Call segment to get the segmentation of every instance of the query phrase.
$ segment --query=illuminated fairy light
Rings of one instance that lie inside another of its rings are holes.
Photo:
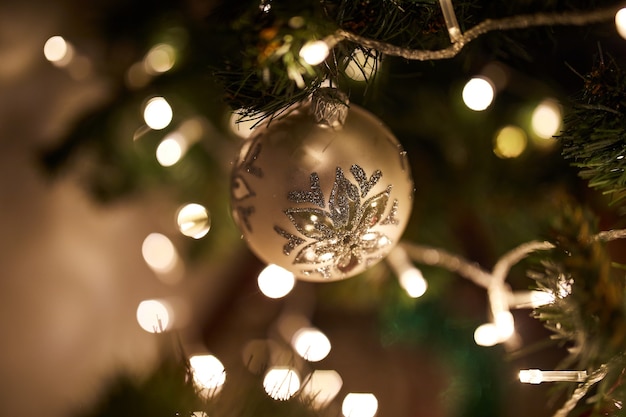
[[[164,235],[159,233],[150,233],[144,240],[142,246],[142,253],[144,260],[153,271],[159,273],[167,273],[172,271],[178,261],[178,254],[171,240]]]
[[[310,406],[315,409],[321,409],[328,405],[337,395],[341,389],[343,381],[339,373],[334,370],[316,370],[305,378],[300,395],[310,400]]]
[[[370,393],[348,393],[345,397],[342,403],[342,414],[346,417],[373,417],[376,415],[378,408],[378,401],[375,395]]]
[[[553,100],[545,100],[536,107],[531,117],[531,126],[535,134],[542,139],[550,139],[558,133],[561,127],[562,121],[562,114],[561,107]]]
[[[192,413],[192,417],[209,417],[207,413],[203,411],[196,411]]]
[[[202,205],[195,203],[190,203],[183,206],[179,209],[176,217],[178,226],[180,231],[183,235],[197,239],[204,237],[209,232],[211,225],[211,218],[207,209]]]
[[[172,69],[176,61],[176,51],[173,46],[165,43],[160,43],[151,48],[146,55],[143,62],[147,73],[154,75],[164,73]]]
[[[158,146],[156,152],[156,158],[160,165],[167,167],[175,165],[186,153],[188,146],[184,136],[177,132],[173,132],[173,133],[165,137]]]
[[[328,56],[330,51],[329,46],[325,41],[321,40],[317,40],[308,42],[302,47],[299,53],[300,57],[307,63],[310,65],[317,65],[323,62]]]
[[[545,382],[573,382],[578,383],[585,382],[588,377],[587,372],[583,370],[582,371],[574,370],[544,371],[537,369],[519,370],[519,379],[521,383],[538,384]]]
[[[615,23],[618,34],[623,38],[626,39],[626,8],[621,8],[623,9],[618,10],[615,16]]]
[[[524,308],[531,308],[531,309],[550,304],[554,302],[556,298],[553,293],[546,291],[521,291],[510,293],[508,297],[508,303],[511,308],[521,309]]]
[[[231,113],[229,120],[229,127],[232,132],[236,135],[244,139],[248,138],[253,134],[255,124],[258,123],[258,120],[254,120],[247,119],[241,120],[241,115],[238,110]]]
[[[387,257],[387,261],[398,277],[400,284],[410,297],[414,298],[418,298],[425,294],[428,286],[426,281],[423,276],[422,272],[414,266],[405,250],[402,247],[398,246],[391,251]]]
[[[493,323],[486,323],[481,325],[475,330],[474,335],[474,339],[477,345],[486,347],[493,346],[499,343],[499,336],[497,326]]]
[[[494,320],[498,336],[500,342],[503,342],[507,340],[512,337],[515,332],[515,327],[513,315],[510,311],[499,311],[495,316]]]
[[[45,58],[56,66],[63,67],[67,66],[72,60],[74,53],[73,46],[61,36],[53,36],[46,41],[43,49]]]
[[[487,109],[492,103],[495,96],[495,89],[491,81],[483,77],[475,77],[468,81],[463,88],[462,95],[463,100],[466,106],[472,110],[477,111],[482,111]]]
[[[371,56],[366,56],[364,52],[360,49],[356,49],[352,55],[350,61],[346,67],[345,72],[348,77],[356,81],[365,81],[369,79],[375,74],[377,67],[377,59]]]
[[[155,130],[160,130],[165,128],[171,123],[173,116],[173,112],[171,107],[167,101],[162,97],[154,97],[146,103],[143,114],[146,125]]]
[[[504,127],[497,132],[494,141],[494,153],[500,158],[506,159],[519,157],[525,150],[528,142],[526,134],[523,129],[516,126],[509,125]]]
[[[160,333],[172,328],[173,316],[171,306],[166,301],[162,300],[151,299],[140,302],[137,308],[136,313],[137,322],[143,330],[152,333]]]
[[[290,368],[278,367],[272,367],[265,375],[263,382],[263,386],[267,394],[272,398],[276,400],[283,401],[287,400],[297,393],[300,388],[300,380],[296,371]]]
[[[318,362],[325,358],[331,352],[331,344],[326,335],[316,328],[302,328],[295,333],[292,339],[292,345],[297,353],[304,359],[311,362]]]
[[[295,278],[293,274],[285,269],[277,265],[271,264],[265,267],[260,273],[257,280],[258,286],[262,293],[267,297],[276,299],[281,298],[289,294],[295,285]]]
[[[221,361],[212,355],[194,355],[189,358],[189,364],[192,372],[194,384],[199,388],[206,397],[211,397],[217,394],[225,382],[226,378],[226,374],[225,369]]]

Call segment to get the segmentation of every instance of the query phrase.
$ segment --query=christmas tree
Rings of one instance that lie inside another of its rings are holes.
[[[31,152],[35,167],[52,185],[70,176],[104,213],[133,200],[149,201],[159,220],[143,241],[135,242],[136,255],[161,287],[159,297],[146,294],[127,321],[137,321],[158,351],[145,369],[109,369],[94,395],[68,407],[70,415],[344,416],[619,416],[625,399],[626,332],[623,261],[626,131],[625,10],[615,1],[541,1],[503,2],[432,0],[206,1],[107,4],[62,6],[78,22],[61,33],[49,33],[42,45],[48,68],[71,85],[107,85],[91,108],[75,110],[70,122],[53,133],[54,141]]]

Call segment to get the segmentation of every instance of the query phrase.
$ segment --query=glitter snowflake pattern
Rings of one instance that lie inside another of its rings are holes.
[[[382,192],[367,198],[371,190],[383,175],[377,169],[369,179],[360,165],[352,165],[350,170],[355,180],[356,185],[347,179],[342,169],[337,166],[334,184],[328,202],[328,210],[324,210],[326,203],[321,191],[317,172],[310,175],[310,191],[294,191],[289,194],[288,199],[295,203],[308,203],[318,207],[305,207],[289,208],[284,211],[298,232],[304,237],[314,241],[299,250],[294,259],[294,264],[299,264],[305,267],[302,271],[303,275],[320,274],[326,278],[330,278],[332,272],[336,270],[343,274],[347,274],[359,265],[367,265],[380,258],[379,250],[393,243],[385,234],[372,229],[379,224],[395,224],[388,219],[394,216],[397,206],[397,200],[393,202],[391,215],[384,216],[392,189],[391,184]],[[282,251],[288,255],[307,240],[288,233],[279,228],[276,232],[288,240]]]

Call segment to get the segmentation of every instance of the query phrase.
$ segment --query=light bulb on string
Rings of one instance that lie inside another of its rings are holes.
[[[307,42],[301,49],[299,53],[300,57],[307,63],[310,65],[317,65],[321,63],[328,57],[330,50],[328,45],[325,41],[321,40]]]
[[[375,395],[371,393],[348,393],[345,397],[342,403],[342,414],[346,417],[373,417],[376,415],[378,408],[378,401]]]
[[[211,225],[211,218],[207,209],[202,205],[195,203],[190,203],[181,207],[178,211],[176,216],[178,228],[183,235],[197,239],[204,237],[209,232]]]
[[[161,97],[152,97],[145,105],[143,114],[146,125],[155,130],[160,130],[166,128],[172,120],[173,116],[173,112],[171,107],[165,98]]]
[[[557,102],[551,99],[548,99],[541,102],[534,110],[531,117],[531,124],[533,131],[538,138],[543,139],[549,139],[558,134],[562,123],[562,113],[561,108]]]
[[[326,335],[316,328],[301,328],[292,336],[291,344],[299,355],[306,360],[312,362],[318,362],[325,358],[330,352],[331,348],[331,344]]]
[[[495,89],[492,82],[485,77],[474,77],[467,82],[463,88],[462,95],[463,100],[467,107],[475,111],[482,111],[487,109],[491,104],[495,95]]]
[[[258,276],[257,282],[259,288],[263,294],[270,298],[281,298],[289,294],[295,285],[295,277],[291,272],[277,265],[270,264],[263,269]]]
[[[266,373],[263,381],[263,385],[266,392],[270,397],[276,400],[283,401],[287,400],[293,396],[300,388],[300,380],[296,371],[287,367],[273,367]]]
[[[301,395],[308,400],[311,407],[315,409],[320,409],[326,406],[329,402],[333,400],[340,391],[343,384],[343,380],[337,371],[333,370],[315,370],[304,379],[304,383],[301,391]]]
[[[152,333],[160,333],[170,329],[172,327],[173,319],[172,307],[164,300],[151,299],[140,302],[137,308],[136,313],[137,322],[143,330]]]
[[[623,38],[626,39],[626,8],[623,8],[618,11],[617,12],[615,16],[615,23],[618,34]]]
[[[225,382],[226,378],[226,374],[225,369],[221,361],[213,355],[208,354],[206,355],[194,355],[189,358],[189,363],[193,376],[193,380],[196,385],[206,397],[211,397],[218,393]]]
[[[54,65],[60,67],[64,67],[68,65],[73,58],[74,54],[74,49],[72,45],[61,36],[52,36],[45,42],[43,50],[44,50],[44,57]]]

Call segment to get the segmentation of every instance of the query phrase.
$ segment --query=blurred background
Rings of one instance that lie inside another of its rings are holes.
[[[0,3],[0,299],[1,307],[0,416],[60,416],[81,415],[96,407],[121,374],[145,378],[180,344],[185,353],[212,353],[225,367],[227,381],[221,394],[231,396],[233,407],[251,397],[243,383],[279,358],[295,363],[304,375],[313,369],[336,370],[342,382],[337,398],[329,407],[337,414],[346,393],[373,393],[378,401],[378,417],[549,415],[559,403],[550,401],[547,386],[521,385],[516,376],[520,368],[554,369],[565,351],[549,344],[549,333],[524,309],[515,311],[517,346],[477,347],[473,334],[477,326],[489,320],[485,290],[435,266],[421,268],[429,289],[421,298],[409,297],[385,262],[359,277],[340,282],[319,284],[298,281],[286,297],[274,300],[261,292],[256,280],[264,265],[247,250],[229,213],[229,172],[237,150],[248,133],[244,124],[236,125],[211,72],[222,38],[206,24],[217,6],[212,0],[133,2],[30,1]],[[591,191],[562,157],[556,135],[571,98],[586,84],[579,74],[589,73],[601,57],[623,57],[626,45],[612,22],[581,28],[558,28],[490,34],[468,46],[457,58],[430,63],[385,58],[373,82],[366,83],[356,78],[350,86],[351,101],[368,109],[390,127],[408,152],[416,188],[412,215],[405,239],[446,249],[490,269],[501,254],[523,242],[548,237],[548,226],[567,201],[593,208],[606,227],[618,227],[622,221],[601,194]],[[160,146],[168,130],[150,129],[143,113],[150,98],[165,97],[174,111],[172,125],[192,139],[169,153]],[[289,337],[301,326],[320,329],[333,347],[317,364],[305,363],[289,350]],[[462,92],[468,81],[479,74],[489,79],[497,94],[485,111],[470,110]],[[161,300],[161,322],[140,325],[138,306],[148,300]],[[182,230],[177,215],[188,202],[206,208],[207,220],[192,212],[192,232]],[[538,132],[531,122],[538,108],[553,115],[556,131]],[[509,281],[515,289],[528,289],[532,283],[521,265],[513,269]],[[165,336],[151,333],[156,324],[168,328]]]

